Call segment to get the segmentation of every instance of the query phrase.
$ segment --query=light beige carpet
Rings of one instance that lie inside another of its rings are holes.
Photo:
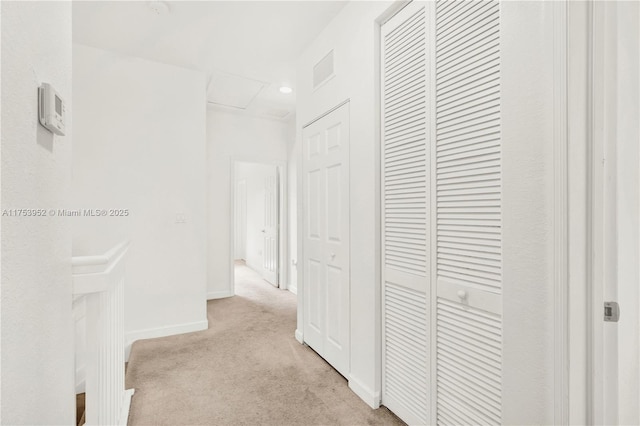
[[[205,331],[155,339],[136,341],[132,348],[126,378],[127,388],[135,388],[129,419],[129,425],[400,425],[401,421],[385,408],[372,410],[348,388],[347,381],[311,349],[298,343],[294,337],[296,322],[296,295],[272,287],[246,266],[236,265],[236,296],[208,302],[209,329]]]

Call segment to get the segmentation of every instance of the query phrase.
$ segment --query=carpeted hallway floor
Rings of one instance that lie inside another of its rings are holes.
[[[245,265],[236,265],[236,296],[208,302],[209,330],[170,337],[137,341],[132,348],[126,376],[127,388],[135,388],[128,425],[403,425],[401,421],[384,407],[373,411],[348,388],[347,381],[311,349],[298,343],[294,337],[296,322],[296,295],[272,287]]]

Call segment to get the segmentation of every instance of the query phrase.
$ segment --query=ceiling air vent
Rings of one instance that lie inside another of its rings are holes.
[[[330,79],[335,75],[334,64],[334,52],[332,49],[328,54],[323,57],[313,68],[313,85],[314,89],[319,87]]]

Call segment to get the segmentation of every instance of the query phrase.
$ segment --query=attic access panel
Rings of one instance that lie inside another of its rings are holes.
[[[208,102],[217,105],[245,110],[268,84],[264,82],[237,75],[220,73],[213,76],[210,82],[207,95]]]

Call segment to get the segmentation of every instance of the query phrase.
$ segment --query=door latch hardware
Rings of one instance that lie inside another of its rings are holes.
[[[604,321],[609,322],[618,322],[620,315],[620,310],[618,302],[604,302]]]

